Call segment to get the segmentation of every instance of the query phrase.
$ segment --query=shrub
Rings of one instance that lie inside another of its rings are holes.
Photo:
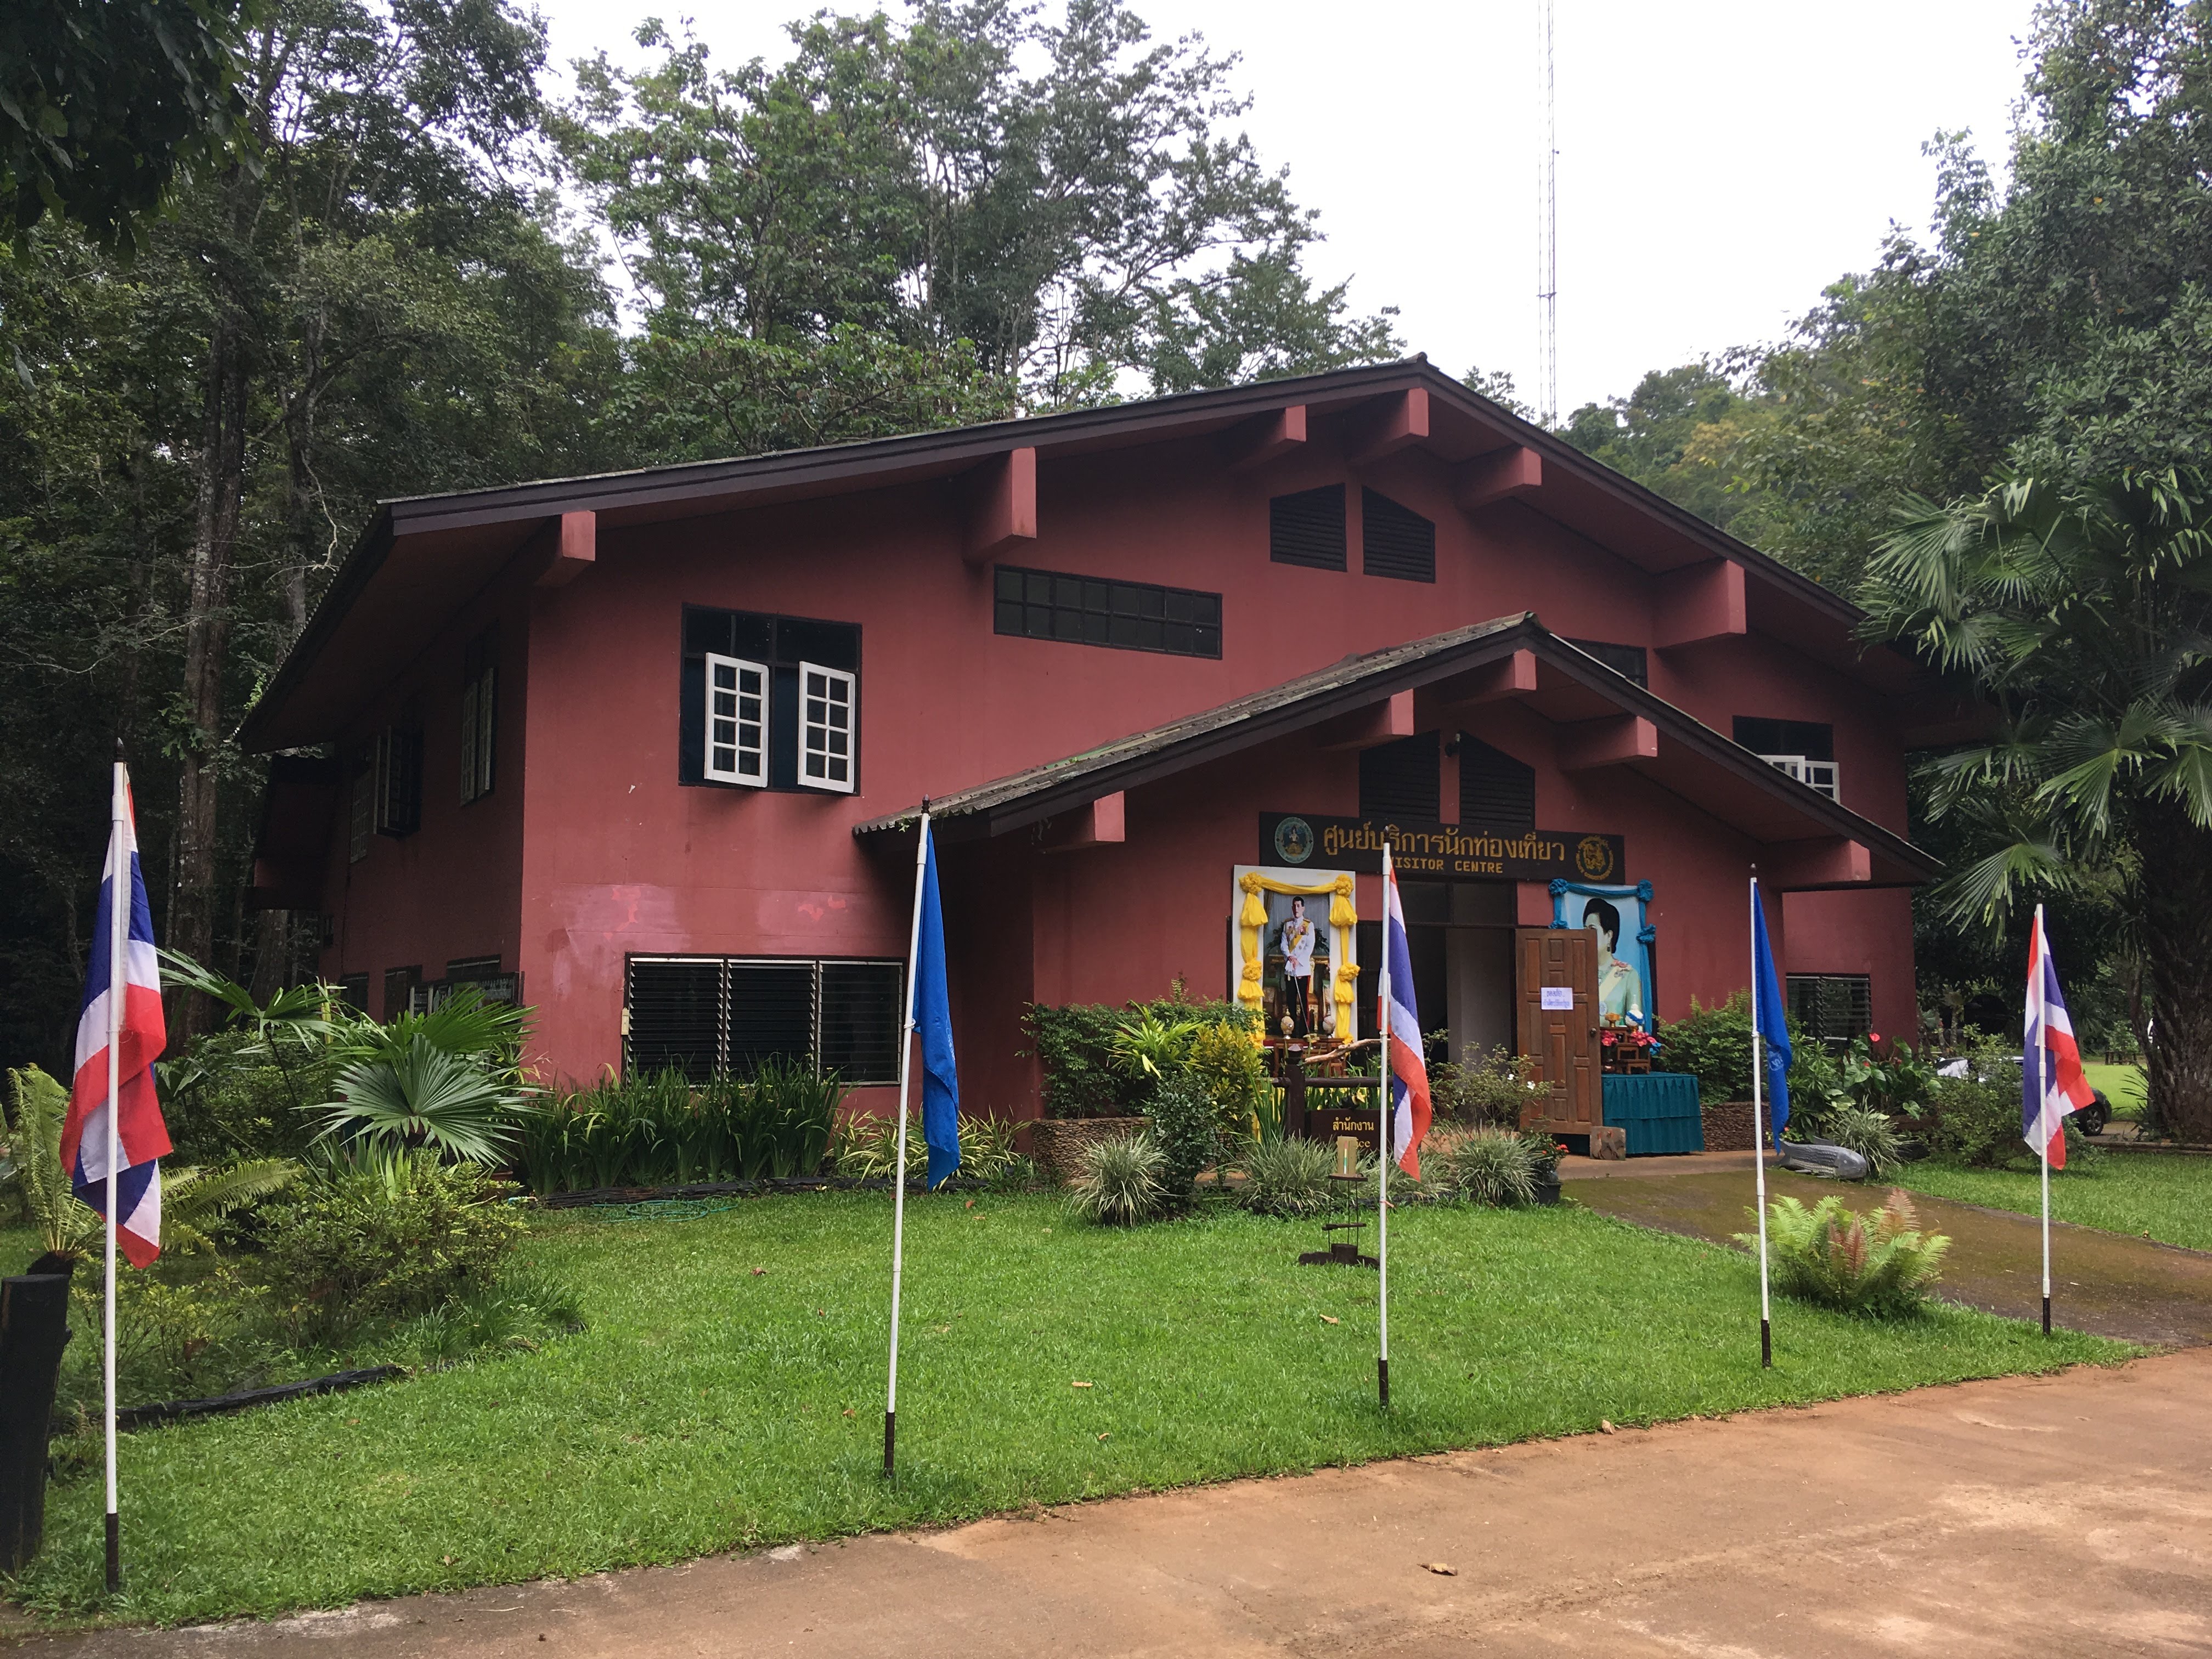
[[[1844,1310],[1887,1316],[1911,1314],[1922,1309],[1951,1242],[1946,1235],[1920,1232],[1917,1215],[1904,1191],[1893,1190],[1884,1207],[1864,1217],[1848,1212],[1838,1197],[1825,1197],[1809,1210],[1794,1197],[1778,1197],[1770,1205],[1768,1231],[1776,1287],[1784,1293]],[[1738,1234],[1736,1242],[1756,1248],[1755,1234]]]
[[[1200,1026],[1191,1038],[1186,1062],[1188,1073],[1200,1083],[1214,1103],[1219,1132],[1224,1140],[1275,1139],[1280,1133],[1273,1082],[1268,1077],[1261,1054],[1244,1031],[1224,1023],[1211,1022]]]
[[[162,1066],[164,1116],[178,1158],[189,1162],[214,1162],[237,1156],[300,1156],[306,1149],[313,1128],[301,1114],[333,1093],[333,1075],[320,1048],[308,1048],[295,1042],[266,1042],[238,1030],[220,1030],[193,1038],[178,1060]]]
[[[1925,1138],[1933,1154],[1971,1166],[1999,1166],[2027,1152],[2021,1133],[2021,1079],[2018,1061],[1989,1044],[1969,1053],[1966,1076],[1937,1079],[1932,1087]]]
[[[1080,1155],[1079,1173],[1069,1187],[1069,1202],[1079,1215],[1100,1224],[1126,1225],[1155,1218],[1162,1212],[1166,1198],[1166,1158],[1148,1134],[1109,1137],[1085,1147]]]
[[[1861,1154],[1867,1159],[1869,1176],[1879,1179],[1902,1163],[1902,1139],[1887,1114],[1848,1102],[1830,1106],[1820,1116],[1819,1127],[1822,1139]],[[1793,1114],[1790,1127],[1793,1131],[1799,1126]]]
[[[532,1191],[552,1192],[596,1187],[676,1185],[814,1174],[830,1151],[846,1087],[833,1075],[817,1077],[810,1068],[772,1056],[744,1080],[720,1076],[696,1088],[675,1067],[644,1078],[609,1079],[591,1089],[561,1094],[525,1123],[519,1144],[520,1160]]]
[[[1455,1196],[1468,1201],[1498,1206],[1524,1205],[1534,1201],[1539,1164],[1537,1153],[1527,1138],[1516,1132],[1491,1125],[1444,1137],[1433,1143],[1429,1157],[1424,1160],[1425,1174],[1433,1166],[1436,1181]]]
[[[1517,1056],[1500,1044],[1486,1053],[1474,1052],[1456,1061],[1441,1062],[1430,1066],[1431,1095],[1437,1121],[1473,1126],[1485,1124],[1516,1127],[1535,1087],[1530,1075],[1540,1066],[1534,1056]]]
[[[1698,1078],[1701,1103],[1745,1101],[1751,1097],[1753,1037],[1749,992],[1742,989],[1717,1006],[1702,1006],[1693,996],[1690,1014],[1678,1022],[1660,1022],[1657,1030],[1664,1066],[1670,1072],[1691,1073]]]
[[[268,1276],[287,1297],[295,1333],[318,1341],[337,1339],[368,1321],[422,1314],[451,1297],[465,1295],[491,1284],[501,1260],[525,1231],[521,1216],[497,1201],[514,1189],[471,1164],[442,1165],[419,1152],[377,1170],[339,1173],[270,1210],[265,1256]]]
[[[1115,1038],[1134,1015],[1164,1024],[1225,1025],[1248,1037],[1259,1027],[1258,1012],[1230,1001],[1187,999],[1179,980],[1169,998],[1117,1008],[1103,1005],[1026,1006],[1022,1025],[1032,1045],[1024,1053],[1039,1059],[1042,1077],[1042,1097],[1045,1115],[1054,1119],[1142,1115],[1149,1100],[1154,1078],[1140,1068],[1133,1073],[1118,1067],[1111,1054]]]
[[[1164,1157],[1163,1180],[1168,1198],[1179,1204],[1190,1198],[1197,1174],[1219,1159],[1221,1141],[1215,1103],[1201,1079],[1187,1073],[1168,1079],[1157,1088],[1152,1102],[1152,1138]]]
[[[1245,1178],[1236,1194],[1238,1204],[1255,1214],[1297,1218],[1333,1208],[1339,1200],[1330,1179],[1334,1160],[1331,1149],[1317,1141],[1294,1138],[1256,1144],[1246,1151],[1240,1163]]]
[[[1036,1180],[1036,1164],[1016,1149],[1019,1124],[1010,1119],[961,1115],[957,1121],[962,1158],[958,1173],[1016,1191]],[[830,1167],[840,1176],[863,1180],[888,1179],[896,1158],[897,1118],[852,1111],[839,1118],[830,1153]],[[905,1176],[911,1182],[923,1180],[927,1171],[927,1149],[919,1112],[910,1108]]]

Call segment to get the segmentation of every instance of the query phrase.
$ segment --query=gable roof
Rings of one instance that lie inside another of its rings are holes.
[[[1431,429],[1419,445],[1449,465],[1521,447],[1539,458],[1543,482],[1526,500],[1534,510],[1654,573],[1723,558],[1744,568],[1751,625],[1889,692],[1902,690],[1911,665],[1892,652],[1861,647],[1853,634],[1862,613],[1838,596],[1416,359],[1056,414],[807,449],[390,501],[381,503],[238,732],[249,751],[324,742],[412,651],[409,649],[491,582],[564,513],[592,512],[604,530],[957,476],[1015,448],[1034,448],[1041,459],[1221,433],[1293,404],[1320,416],[1353,415],[1389,395],[1419,391],[1429,399]]]
[[[1395,693],[1443,686],[1523,651],[1535,658],[1540,678],[1528,701],[1564,724],[1619,713],[1648,720],[1660,734],[1659,753],[1650,761],[1628,763],[1643,775],[1765,844],[1855,842],[1869,852],[1869,879],[1836,884],[1876,886],[1913,885],[1941,873],[1941,862],[1905,839],[1784,773],[1546,629],[1533,612],[1472,625],[1345,659],[1328,668],[1095,749],[928,800],[933,831],[947,842],[996,836],[1028,827],[1112,793],[1142,786],[1375,704]],[[854,826],[855,836],[879,836],[912,830],[922,808],[918,805]]]

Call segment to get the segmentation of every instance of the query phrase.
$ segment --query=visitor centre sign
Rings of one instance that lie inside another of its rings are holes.
[[[1524,831],[1496,831],[1420,820],[1273,812],[1260,815],[1260,861],[1265,864],[1380,872],[1383,847],[1390,847],[1397,871],[1406,878],[1617,884],[1626,880],[1625,837],[1614,835],[1535,829]]]

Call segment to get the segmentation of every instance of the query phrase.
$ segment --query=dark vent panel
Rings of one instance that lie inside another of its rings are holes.
[[[1435,580],[1435,526],[1432,522],[1373,489],[1363,489],[1363,571],[1368,575],[1431,583]]]
[[[1336,571],[1347,570],[1346,506],[1344,486],[1334,485],[1273,498],[1270,503],[1270,552],[1273,562]]]

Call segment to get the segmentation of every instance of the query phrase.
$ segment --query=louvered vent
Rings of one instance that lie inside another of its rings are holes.
[[[648,1076],[673,1066],[696,1082],[704,1082],[720,1068],[724,1021],[721,963],[718,961],[660,962],[636,958],[630,961],[628,1000],[629,1030],[626,1073],[632,1077]]]
[[[848,1079],[896,1077],[897,1036],[902,1022],[902,969],[896,963],[830,963],[822,965],[820,1067]]]
[[[812,1062],[815,978],[811,962],[769,963],[733,963],[729,965],[727,1068],[732,1075],[749,1076],[763,1061],[774,1056],[804,1066]]]
[[[1348,569],[1344,486],[1335,485],[1273,498],[1270,503],[1270,550],[1273,562],[1337,571]]]
[[[1437,734],[1432,732],[1365,750],[1359,754],[1359,808],[1362,817],[1435,822],[1441,817],[1440,763]]]
[[[1464,827],[1519,832],[1534,828],[1534,773],[1531,767],[1474,738],[1460,738],[1460,822]]]
[[[1435,580],[1435,526],[1433,522],[1372,489],[1363,489],[1363,571],[1369,575],[1431,583]]]

